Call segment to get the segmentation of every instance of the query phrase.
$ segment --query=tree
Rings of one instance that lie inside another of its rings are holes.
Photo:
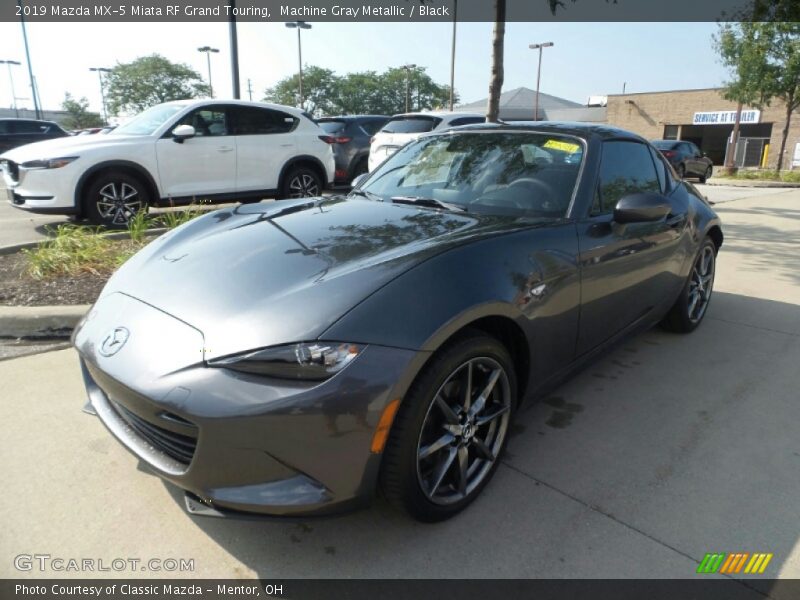
[[[800,107],[800,21],[784,22],[751,22],[729,23],[722,25],[715,39],[716,46],[723,63],[732,71],[732,79],[726,85],[723,95],[742,104],[749,104],[757,108],[769,105],[774,98],[782,100],[785,105],[786,115],[777,162],[777,171],[782,170],[792,113]]]
[[[333,71],[315,66],[305,66],[303,70],[303,90],[304,100],[302,109],[312,114],[330,114],[333,104],[333,100],[337,78]],[[299,82],[299,75],[295,74],[280,81],[273,87],[266,90],[265,95],[265,101],[292,106],[298,106]]]
[[[305,66],[303,78],[303,88],[305,99],[303,109],[317,116],[345,114],[397,114],[405,111],[406,95],[406,71],[402,68],[391,68],[383,73],[371,71],[352,73],[340,76],[328,69],[312,66]],[[423,67],[416,67],[409,72],[410,106],[412,110],[428,110],[448,105],[450,92],[449,86],[440,85],[433,81]],[[298,75],[293,75],[282,80],[265,92],[265,100],[281,104],[296,105],[298,92]]]
[[[72,130],[96,127],[100,127],[105,124],[99,113],[88,111],[89,102],[87,98],[83,97],[77,100],[69,93],[66,93],[61,106],[64,111],[68,113],[61,124],[66,128]]]
[[[154,105],[169,101],[208,96],[210,92],[209,86],[203,81],[199,73],[186,64],[173,63],[161,55],[154,54],[139,58],[129,63],[118,63],[112,70],[106,79],[107,91],[107,106],[110,113],[115,115],[124,112],[138,113]]]

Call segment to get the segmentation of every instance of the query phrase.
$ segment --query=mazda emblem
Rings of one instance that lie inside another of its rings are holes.
[[[117,327],[110,332],[109,332],[103,340],[99,350],[100,354],[107,357],[113,356],[115,354],[124,346],[130,335],[128,330],[124,327]]]

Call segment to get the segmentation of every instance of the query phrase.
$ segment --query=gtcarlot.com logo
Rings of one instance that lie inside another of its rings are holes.
[[[139,572],[143,571],[162,572],[191,572],[195,570],[194,559],[176,558],[154,558],[144,559],[132,557],[98,558],[59,557],[48,554],[19,554],[14,559],[14,566],[19,571],[58,572],[121,572],[126,571]]]
[[[707,553],[698,567],[696,572],[700,574],[711,574],[715,573],[726,574],[763,574],[773,557],[773,553]]]

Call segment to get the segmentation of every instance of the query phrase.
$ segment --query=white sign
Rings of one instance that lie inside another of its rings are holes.
[[[800,142],[798,142],[795,146],[793,158],[792,163],[792,168],[799,167],[800,167]]]
[[[694,112],[693,125],[731,125],[735,124],[736,118],[736,111],[714,111],[710,112]],[[760,122],[760,111],[753,109],[742,110],[740,124],[752,124]]]

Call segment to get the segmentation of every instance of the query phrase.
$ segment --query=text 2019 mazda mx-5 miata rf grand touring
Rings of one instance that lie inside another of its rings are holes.
[[[449,518],[473,501],[492,477],[508,439],[510,423],[521,400],[532,398],[627,334],[660,322],[672,331],[691,332],[704,318],[713,286],[716,256],[723,239],[719,218],[693,186],[678,179],[660,153],[637,135],[605,126],[536,123],[472,125],[429,135],[408,144],[359,182],[348,196],[241,205],[208,213],[158,238],[132,258],[115,274],[74,334],[91,406],[108,429],[157,474],[187,491],[189,511],[219,515],[255,512],[276,515],[326,514],[367,504],[377,490],[421,521]]]

